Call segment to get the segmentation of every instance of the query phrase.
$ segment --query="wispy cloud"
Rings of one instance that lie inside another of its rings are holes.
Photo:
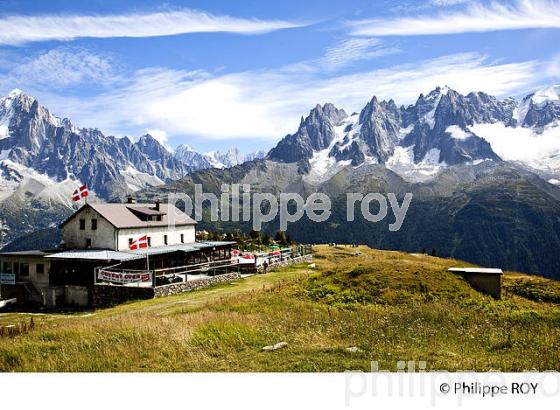
[[[244,34],[259,34],[281,29],[298,27],[304,24],[278,20],[265,20],[238,18],[225,15],[215,15],[202,11],[186,9],[141,14],[99,15],[37,15],[29,16],[17,15],[0,18],[0,44],[7,45],[19,45],[32,42],[55,40],[73,40],[79,38],[93,37],[98,38],[121,37],[147,37],[164,36],[202,32],[224,32]]]
[[[11,67],[0,78],[0,88],[10,87],[15,84],[22,88],[28,87],[52,89],[54,87],[63,87],[92,84],[101,85],[109,85],[118,80],[118,75],[114,65],[116,64],[111,58],[93,53],[85,49],[77,47],[60,47],[26,58],[19,57],[17,64],[12,58]]]
[[[320,60],[321,66],[327,70],[335,70],[349,65],[357,61],[380,57],[400,52],[399,48],[385,46],[381,40],[374,38],[351,38],[346,39],[327,49],[324,57]]]
[[[435,6],[444,7],[454,6],[467,3],[472,0],[431,0],[430,3]]]
[[[461,11],[449,11],[439,12],[434,15],[422,15],[389,19],[369,19],[349,22],[352,34],[358,36],[395,36],[453,34],[461,33],[544,28],[560,28],[560,0],[519,0],[512,4],[506,4],[494,1],[487,5],[477,2],[471,3]],[[442,4],[446,1],[442,0]]]
[[[373,95],[386,99],[393,98],[400,104],[412,103],[421,91],[426,93],[438,85],[448,85],[463,93],[479,89],[500,96],[515,94],[537,85],[533,82],[547,80],[536,75],[544,64],[534,61],[515,63],[495,63],[478,54],[457,54],[410,64],[327,78],[315,73],[292,72],[281,69],[246,72],[217,76],[202,72],[187,72],[164,69],[153,69],[136,72],[126,86],[113,89],[94,98],[84,99],[69,99],[54,95],[42,94],[42,102],[69,117],[79,126],[94,126],[117,135],[140,133],[147,129],[164,130],[170,137],[185,136],[200,136],[213,139],[263,139],[276,140],[296,129],[300,116],[318,103],[331,102],[350,111],[359,111]]]

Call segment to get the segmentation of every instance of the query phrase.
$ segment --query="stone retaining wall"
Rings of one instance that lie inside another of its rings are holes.
[[[92,304],[94,308],[99,308],[108,307],[127,302],[127,301],[134,300],[150,299],[154,297],[154,288],[106,285],[98,285],[93,286],[92,297]]]
[[[268,266],[267,271],[276,270],[276,269],[285,267],[294,264],[301,263],[312,262],[312,255],[311,254],[307,255],[306,255],[295,258],[289,259],[283,261],[277,262]],[[259,272],[262,272],[262,264],[259,268]]]
[[[156,287],[154,294],[155,297],[161,297],[173,295],[193,290],[204,288],[216,284],[234,281],[240,279],[240,275],[236,272],[211,277],[203,279],[199,279],[186,282],[172,284]]]

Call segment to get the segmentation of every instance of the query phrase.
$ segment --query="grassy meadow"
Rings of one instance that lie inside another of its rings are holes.
[[[517,371],[530,370],[560,370],[560,283],[537,277],[507,272],[503,278],[503,299],[497,301],[474,290],[459,276],[447,272],[447,268],[465,263],[423,255],[374,250],[366,248],[315,246],[314,251],[316,270],[309,270],[306,265],[297,265],[223,285],[170,297],[130,303],[102,310],[69,314],[0,313],[0,325],[6,329],[0,337],[0,371],[292,371],[299,372],[359,370],[370,371],[371,361],[378,361],[380,369],[396,371],[398,361],[425,361],[427,370]],[[287,347],[263,352],[262,347],[286,341]]]

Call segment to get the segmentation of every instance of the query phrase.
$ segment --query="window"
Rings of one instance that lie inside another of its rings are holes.
[[[164,244],[167,245],[168,245],[168,235],[164,235]]]
[[[45,268],[44,264],[40,263],[39,263],[37,264],[36,265],[36,273],[39,274],[44,274],[45,272]]]
[[[97,219],[92,219],[91,222],[91,229],[93,230],[97,230],[97,221],[98,223]]]
[[[21,263],[20,266],[20,275],[23,276],[29,276],[29,264],[27,263]]]
[[[19,275],[20,271],[20,263],[18,262],[13,262],[13,269],[14,271],[12,272]]]
[[[88,248],[92,246],[92,242],[91,238],[86,238],[86,248]]]
[[[149,247],[151,247],[151,237],[148,236],[147,238],[148,246]]]
[[[85,219],[80,219],[79,222],[79,229],[81,230],[85,230],[86,223]]]
[[[181,243],[184,243],[184,234],[182,234],[180,235]]]
[[[2,272],[5,273],[12,273],[12,263],[10,262],[4,262],[3,264],[3,268]]]

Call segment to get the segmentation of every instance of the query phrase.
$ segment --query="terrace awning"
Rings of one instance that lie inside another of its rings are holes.
[[[126,252],[121,252],[109,250],[69,250],[45,256],[45,258],[53,259],[76,260],[106,261],[120,261],[120,262],[142,258],[144,256]]]

